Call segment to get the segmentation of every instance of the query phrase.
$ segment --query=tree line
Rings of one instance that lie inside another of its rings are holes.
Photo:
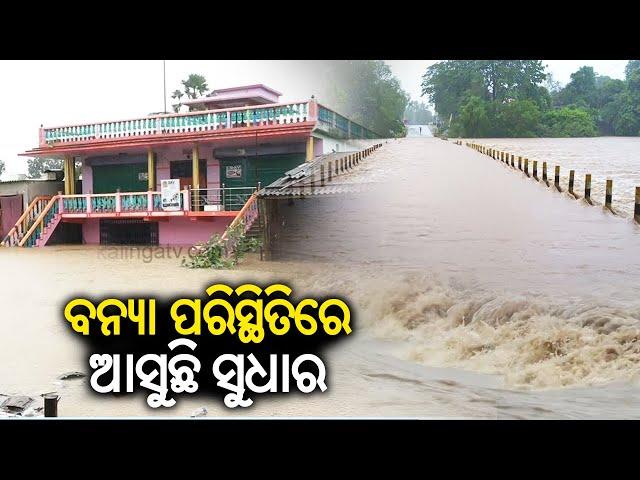
[[[400,137],[406,135],[406,129],[403,121],[405,111],[409,101],[409,95],[402,89],[398,80],[393,74],[390,68],[384,61],[376,60],[350,60],[346,61],[330,61],[324,64],[324,84],[319,97],[326,97],[326,106],[349,118],[353,121],[368,128],[382,137]]]
[[[570,82],[562,88],[552,77],[540,60],[451,60],[438,62],[430,66],[422,78],[422,90],[436,110],[441,128],[447,131],[449,136],[468,137],[587,137],[601,135],[640,136],[640,60],[629,61],[626,67],[624,80],[598,75],[592,67],[584,66],[572,74]]]

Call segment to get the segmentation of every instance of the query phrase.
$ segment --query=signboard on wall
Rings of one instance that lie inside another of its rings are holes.
[[[242,165],[238,164],[239,165],[227,165],[226,168],[226,178],[242,178]]]
[[[177,211],[181,209],[181,203],[180,180],[178,179],[161,180],[161,206],[164,211]]]

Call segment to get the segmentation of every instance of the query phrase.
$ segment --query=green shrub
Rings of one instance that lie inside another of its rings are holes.
[[[196,251],[189,260],[183,258],[182,265],[191,268],[200,268],[229,269],[235,267],[239,262],[247,253],[257,251],[261,246],[261,241],[257,238],[251,238],[246,236],[243,222],[239,222],[233,227],[228,230],[227,237],[223,240],[220,235],[214,234],[206,243],[195,245]]]

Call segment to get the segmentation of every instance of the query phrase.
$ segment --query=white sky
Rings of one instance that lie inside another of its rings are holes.
[[[26,172],[26,158],[16,154],[37,146],[39,125],[54,126],[76,123],[121,119],[142,116],[163,110],[163,88],[162,61],[101,61],[0,61],[0,103],[3,109],[0,119],[0,158],[7,165],[4,176]],[[179,61],[167,60],[166,65],[166,79],[168,96],[190,72],[205,75],[210,89],[257,83],[264,83],[283,93],[282,101],[303,100],[318,92],[318,61],[253,61],[249,60],[199,61]],[[623,79],[626,60],[582,61],[545,61],[555,79],[564,84],[569,81],[569,75],[583,65],[592,65],[597,73]],[[421,75],[434,60],[393,60],[387,62],[405,90],[415,99],[420,98]],[[167,99],[167,109],[171,109],[171,98]]]

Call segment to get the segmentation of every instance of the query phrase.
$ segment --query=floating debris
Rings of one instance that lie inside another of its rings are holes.
[[[73,372],[68,372],[64,373],[57,377],[60,380],[66,380],[82,378],[86,376],[84,373],[76,371],[71,371]]]
[[[42,413],[41,413],[44,409],[44,407],[40,406],[36,407],[31,407],[25,410],[22,415],[24,417],[31,417],[42,416]]]
[[[202,407],[192,412],[191,415],[192,418],[198,417],[202,417],[207,416],[208,410],[204,407]]]
[[[0,404],[0,408],[8,412],[13,413],[22,413],[29,404],[33,402],[33,398],[26,396],[10,396]]]

